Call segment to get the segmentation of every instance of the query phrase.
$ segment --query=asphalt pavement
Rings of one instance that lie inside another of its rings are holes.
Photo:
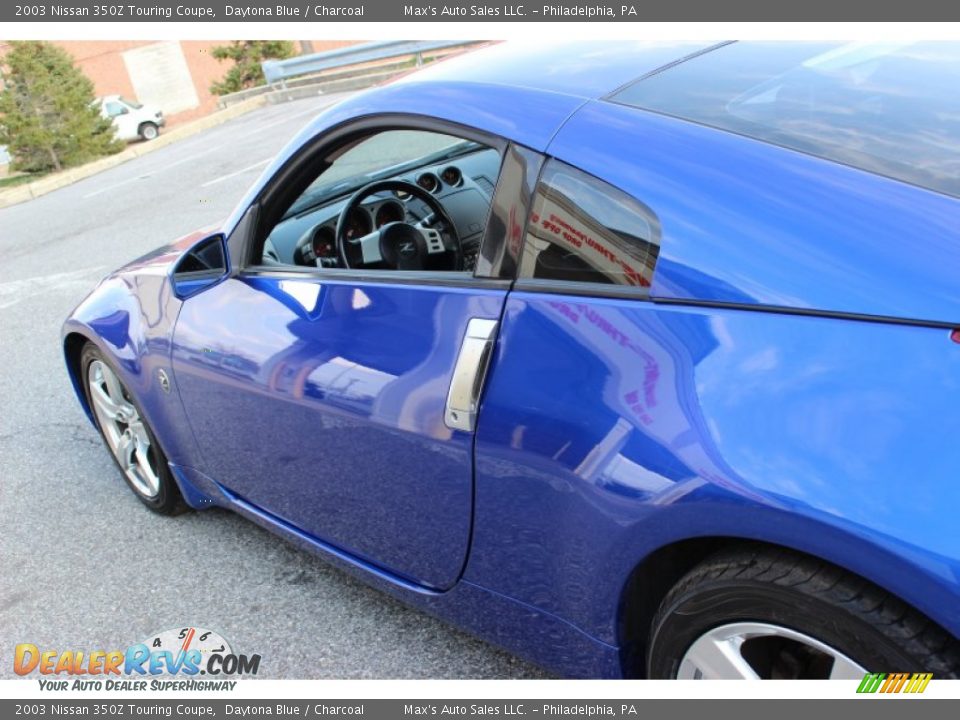
[[[61,322],[101,277],[114,268],[170,240],[225,217],[271,159],[312,116],[335,98],[329,97],[268,106],[37,199],[0,210],[0,579],[0,678],[13,678],[13,646],[24,641],[46,648],[83,650],[124,648],[162,630],[192,625],[218,631],[239,652],[261,654],[260,678],[483,678],[544,677],[539,669],[394,600],[229,512],[214,510],[165,519],[148,512],[129,491],[74,396],[63,364],[59,336]]]

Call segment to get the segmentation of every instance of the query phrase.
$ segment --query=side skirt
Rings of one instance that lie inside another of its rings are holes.
[[[559,617],[463,579],[447,592],[438,592],[396,575],[301,531],[283,520],[237,496],[196,469],[170,464],[187,504],[196,509],[219,507],[230,509],[302,549],[318,554],[336,566],[379,590],[562,676],[588,678],[622,678],[620,648],[600,641]]]

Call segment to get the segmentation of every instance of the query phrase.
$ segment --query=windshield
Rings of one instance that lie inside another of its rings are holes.
[[[747,43],[729,44],[641,80],[611,97],[613,101],[664,113],[767,141],[959,197],[960,193],[960,43],[780,43]]]

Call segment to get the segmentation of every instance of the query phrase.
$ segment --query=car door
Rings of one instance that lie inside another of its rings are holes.
[[[118,139],[127,141],[137,137],[137,125],[136,120],[129,107],[118,100],[107,100],[104,104],[104,109],[107,116],[111,119],[115,129],[115,134]]]
[[[690,468],[709,468],[719,475],[723,463],[712,449],[695,444],[705,422],[688,396],[694,379],[686,369],[716,346],[705,319],[662,316],[647,299],[659,256],[661,226],[655,211],[621,190],[566,163],[550,157],[536,181],[518,261],[517,278],[504,309],[494,360],[487,380],[476,443],[476,519],[468,578],[480,585],[566,617],[572,617],[597,594],[603,593],[610,578],[623,579],[630,571],[613,565],[634,560],[618,544],[635,520],[624,512],[629,499],[666,489],[693,474]]]
[[[400,579],[435,589],[447,589],[457,581],[466,559],[472,521],[474,425],[471,414],[509,284],[491,274],[370,271],[349,272],[261,266],[245,270],[185,302],[175,330],[173,366],[183,402],[206,461],[206,471],[234,497],[277,521]],[[462,183],[472,193],[486,188],[488,205],[503,148],[490,157],[495,163],[489,185],[472,177]],[[503,223],[487,223],[484,247],[503,240]],[[478,241],[485,227],[465,222],[461,232]]]

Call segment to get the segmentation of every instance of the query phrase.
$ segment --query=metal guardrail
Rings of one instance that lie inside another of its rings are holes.
[[[423,53],[457,47],[465,47],[475,44],[468,41],[448,41],[386,41],[366,43],[313,54],[300,56],[282,60],[265,60],[261,64],[267,83],[272,85],[278,83],[283,84],[287,79],[320,72],[405,56],[415,56],[417,66],[422,64]]]

